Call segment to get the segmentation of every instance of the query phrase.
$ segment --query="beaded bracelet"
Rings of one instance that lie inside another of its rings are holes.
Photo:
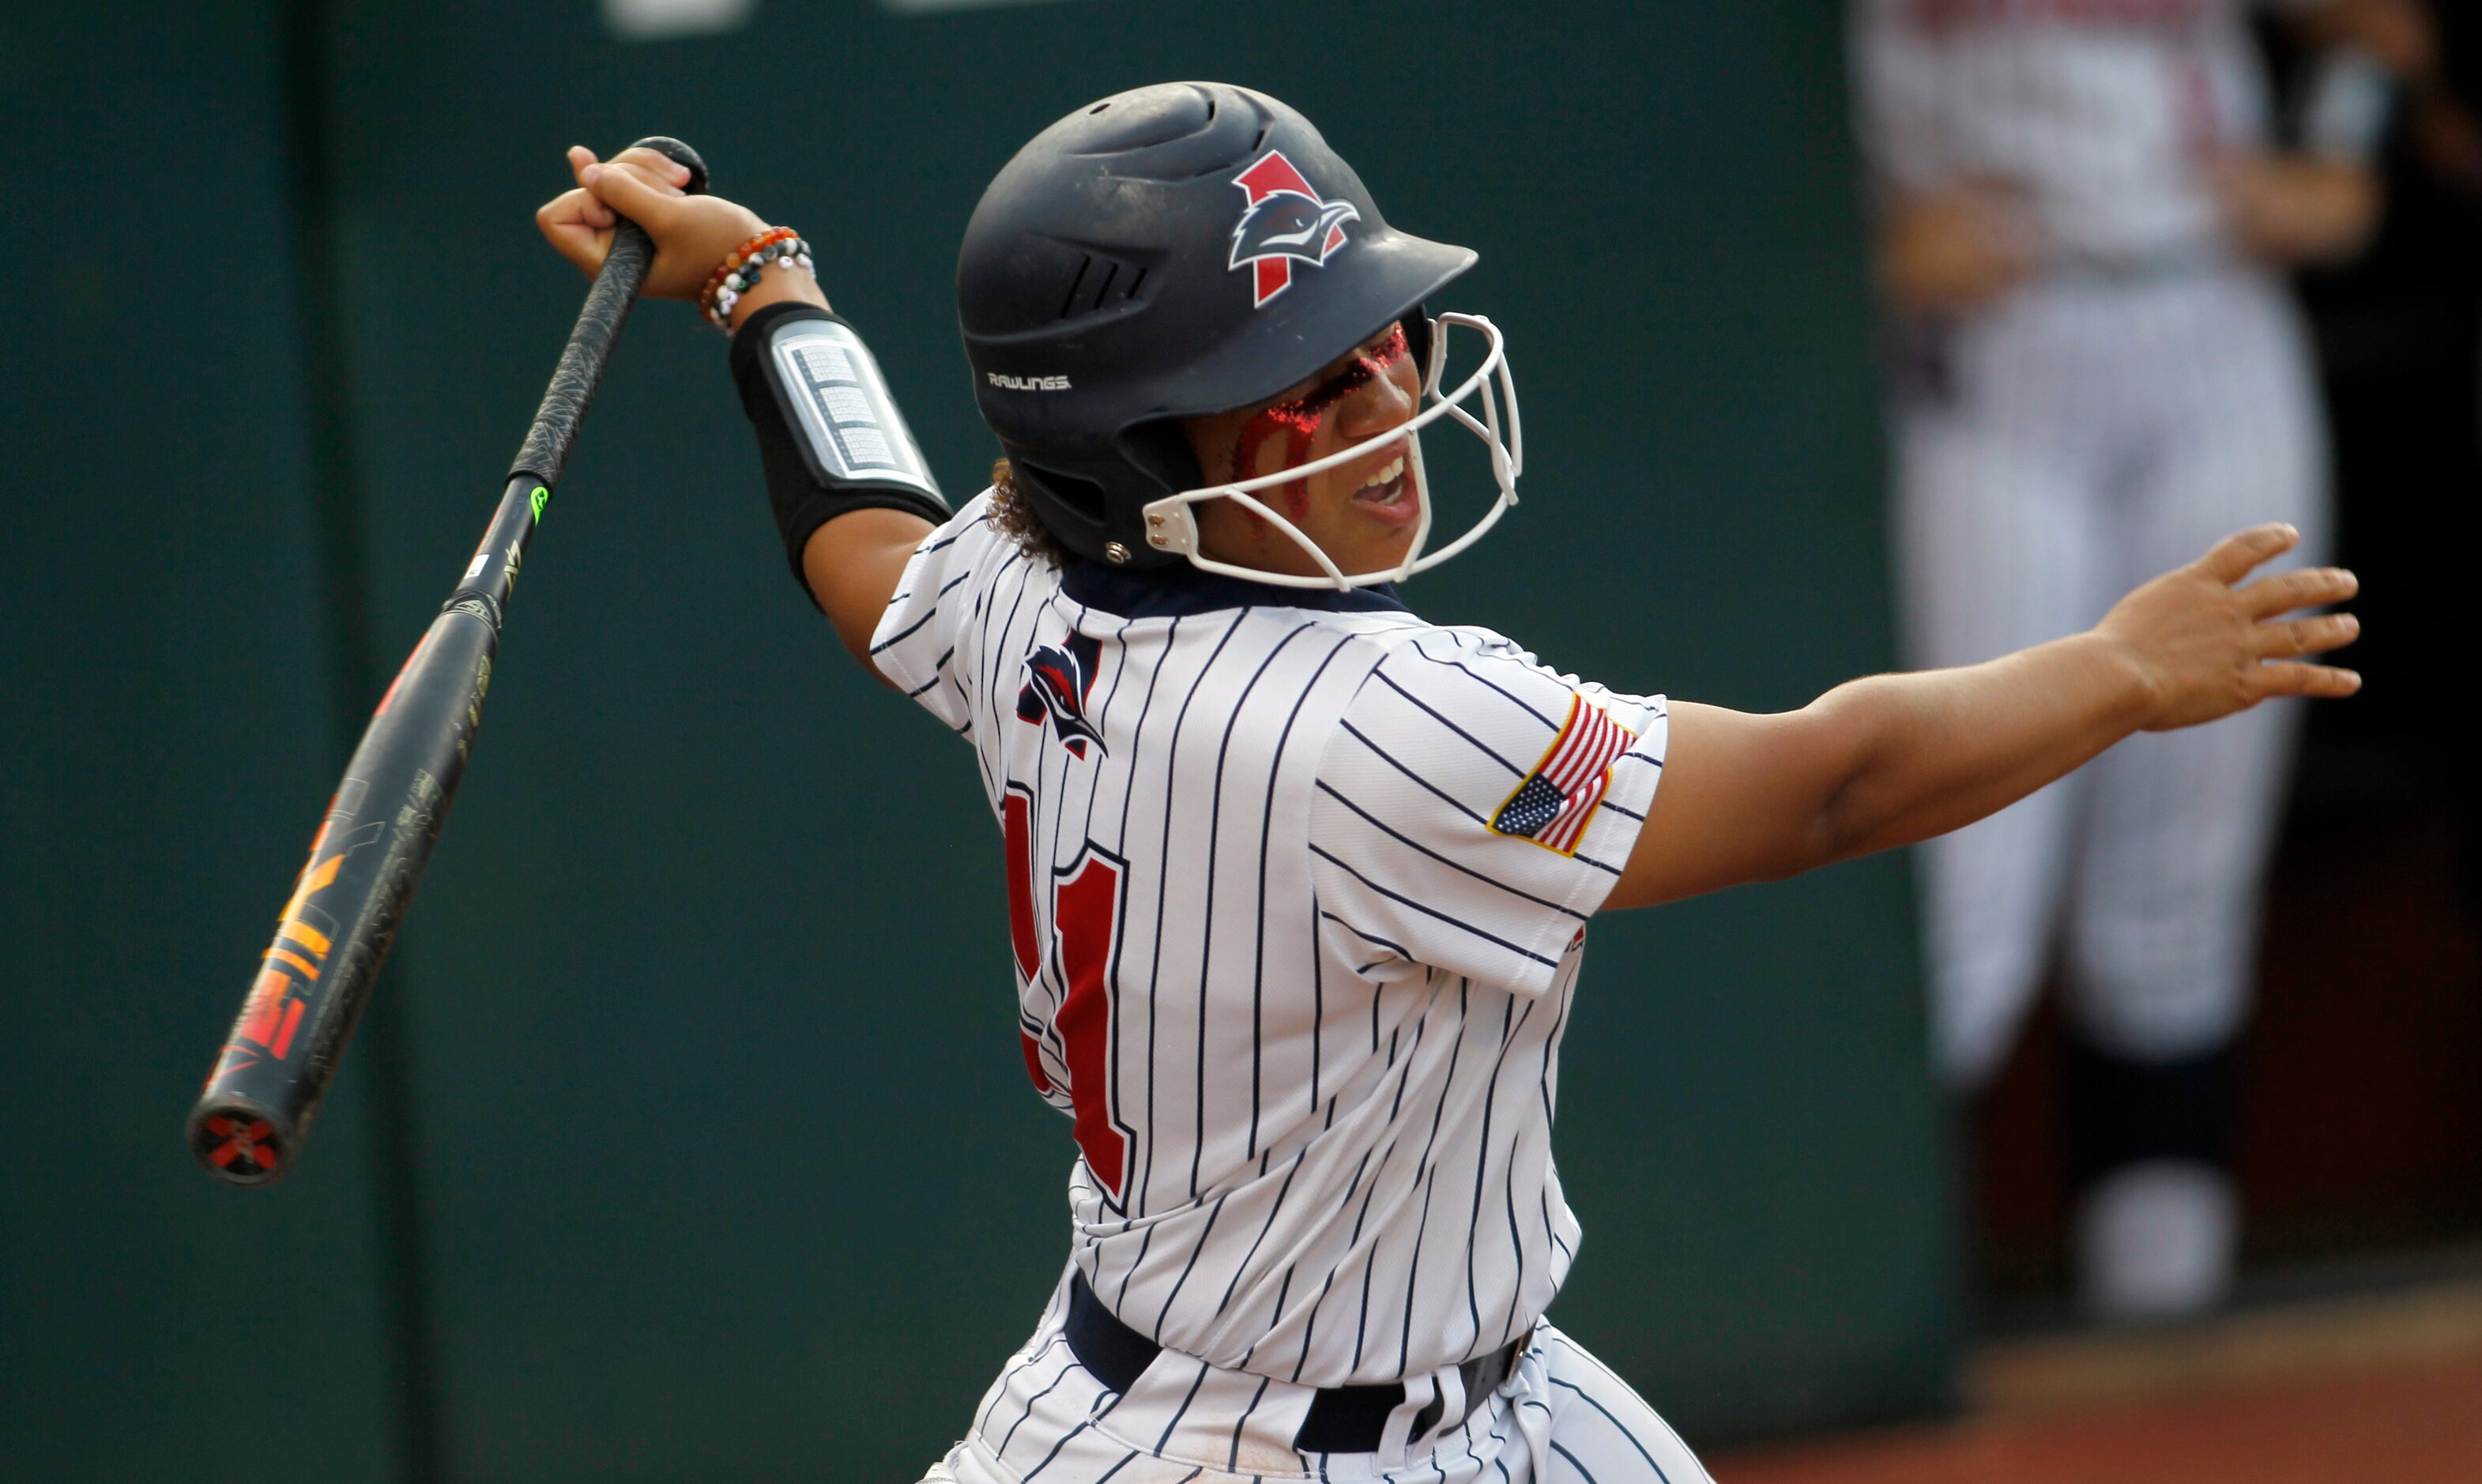
[[[778,225],[752,238],[727,254],[713,271],[700,297],[701,314],[721,331],[730,331],[729,316],[742,295],[758,282],[766,267],[786,264],[816,277],[809,245],[791,228]]]

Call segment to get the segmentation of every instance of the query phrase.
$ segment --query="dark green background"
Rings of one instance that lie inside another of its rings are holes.
[[[1170,76],[1213,76],[1267,88],[1316,118],[1402,226],[1481,249],[1457,301],[1507,329],[1527,415],[1527,503],[1484,547],[1409,592],[1433,618],[1488,623],[1612,684],[1751,707],[1784,707],[1888,658],[1878,443],[1835,7],[1703,3],[1264,5],[1225,11],[1107,0],[905,19],[856,1],[765,5],[742,35],[633,47],[610,41],[586,5],[170,4],[0,20],[0,136],[13,142],[0,408],[10,487],[6,755],[0,758],[13,1167],[0,1290],[0,1471],[27,1478],[913,1479],[1031,1322],[1061,1259],[1068,1126],[1029,1095],[1011,1033],[998,856],[966,753],[853,671],[784,574],[717,339],[674,305],[633,324],[527,568],[476,762],[374,1011],[302,1171],[273,1192],[223,1190],[190,1165],[178,1126],[266,938],[352,733],[470,552],[580,296],[529,220],[563,181],[561,146],[672,131],[704,148],[723,189],[811,236],[832,297],[870,335],[944,482],[970,493],[993,449],[974,420],[949,303],[954,246],[980,186],[1024,137],[1089,97]],[[1564,1079],[1560,1155],[1590,1238],[1558,1313],[1699,1444],[1941,1405],[1955,1343],[1943,1147],[1922,1059],[1904,869],[1886,860],[1601,924]]]

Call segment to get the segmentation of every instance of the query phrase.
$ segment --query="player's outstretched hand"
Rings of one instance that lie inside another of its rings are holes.
[[[747,207],[712,195],[687,196],[688,169],[652,149],[632,147],[605,163],[581,145],[567,151],[577,185],[538,209],[536,222],[551,245],[591,278],[600,269],[617,225],[616,210],[647,230],[657,253],[640,291],[643,297],[696,300],[713,269],[734,249],[769,225]]]
[[[2144,729],[2164,730],[2213,721],[2276,696],[2343,697],[2361,688],[2358,673],[2302,659],[2350,644],[2359,634],[2359,620],[2347,613],[2287,618],[2299,609],[2341,601],[2357,592],[2358,580],[2351,571],[2331,568],[2298,570],[2245,582],[2251,571],[2298,544],[2300,533],[2289,525],[2269,523],[2226,537],[2198,561],[2151,581],[2119,601],[2096,630],[2120,644],[2147,680],[2152,702]]]

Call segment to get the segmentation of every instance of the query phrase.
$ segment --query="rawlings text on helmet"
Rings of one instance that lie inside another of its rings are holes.
[[[1342,224],[1360,220],[1360,212],[1350,201],[1322,199],[1281,151],[1273,148],[1232,180],[1247,196],[1248,204],[1233,231],[1230,269],[1254,265],[1254,307],[1263,306],[1290,286],[1293,259],[1319,266],[1347,242]]]

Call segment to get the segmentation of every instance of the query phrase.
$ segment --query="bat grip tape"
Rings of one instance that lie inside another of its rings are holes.
[[[511,467],[511,477],[528,476],[549,489],[556,489],[587,408],[592,401],[653,256],[652,242],[642,228],[624,219],[620,222],[562,354],[532,424]]]

